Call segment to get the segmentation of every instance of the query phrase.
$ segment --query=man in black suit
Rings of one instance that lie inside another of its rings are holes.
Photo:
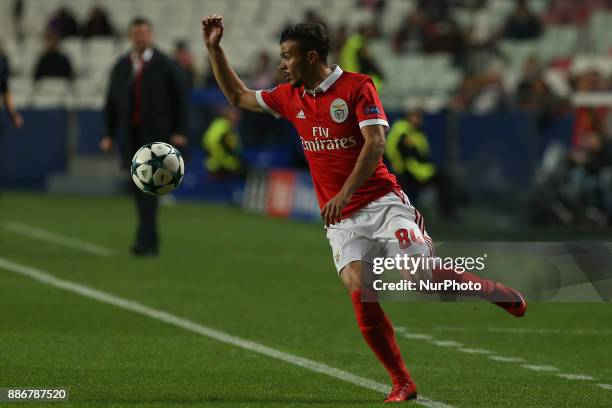
[[[144,144],[159,141],[169,143],[175,146],[183,146],[187,143],[183,132],[185,109],[186,111],[183,82],[178,68],[173,61],[154,47],[151,23],[143,18],[136,18],[131,22],[129,34],[132,45],[132,51],[121,57],[113,67],[107,93],[104,114],[106,133],[101,142],[101,151],[110,152],[115,142],[118,129],[125,126],[128,135],[126,148],[121,149],[123,167],[129,168],[134,153]],[[139,256],[154,256],[158,254],[157,214],[158,197],[140,192],[135,185],[131,184],[135,195],[138,213],[138,229],[132,253]]]

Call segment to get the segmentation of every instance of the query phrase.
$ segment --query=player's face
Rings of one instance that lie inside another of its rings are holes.
[[[294,87],[298,87],[302,85],[304,72],[305,58],[300,49],[298,44],[294,41],[286,41],[281,43],[281,62],[279,67],[285,79]]]
[[[130,32],[130,39],[132,43],[134,50],[141,53],[145,51],[152,43],[152,32],[151,27],[147,24],[138,24],[131,27]]]

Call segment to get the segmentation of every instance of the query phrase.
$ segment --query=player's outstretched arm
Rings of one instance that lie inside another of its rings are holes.
[[[257,112],[263,112],[256,99],[255,91],[248,89],[229,64],[224,52],[220,46],[220,42],[223,35],[223,16],[212,15],[203,18],[202,22],[203,38],[204,43],[209,54],[213,73],[221,89],[230,103],[234,106]]]

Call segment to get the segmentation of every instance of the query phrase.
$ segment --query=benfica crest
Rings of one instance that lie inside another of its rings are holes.
[[[341,123],[345,121],[348,117],[349,111],[347,103],[341,98],[337,98],[331,103],[330,110],[330,114],[332,119],[337,123]]]

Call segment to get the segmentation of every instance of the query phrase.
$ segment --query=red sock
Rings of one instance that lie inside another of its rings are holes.
[[[392,380],[393,384],[403,384],[412,380],[405,366],[398,346],[395,337],[393,328],[391,323],[380,306],[378,302],[361,302],[361,289],[351,293],[352,301],[358,325],[364,338],[370,347],[387,370]]]
[[[478,283],[481,285],[481,289],[477,291],[469,291],[469,290],[457,292],[458,294],[470,296],[478,296],[484,299],[492,301],[498,301],[506,298],[513,299],[514,297],[511,293],[506,290],[505,286],[496,283],[495,281],[483,278],[469,272],[458,273],[450,268],[442,268],[432,270],[433,282],[440,282],[446,280],[452,280],[458,283],[467,283],[472,282],[473,284]]]

